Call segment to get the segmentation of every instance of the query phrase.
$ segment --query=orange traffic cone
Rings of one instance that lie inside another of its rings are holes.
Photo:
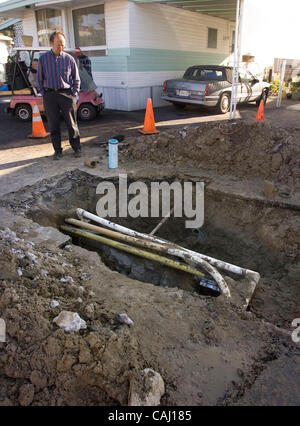
[[[29,135],[28,138],[44,138],[51,134],[50,133],[45,131],[45,130],[41,116],[36,102],[34,101],[32,105],[33,105],[32,118],[32,134]]]
[[[140,129],[138,129],[140,133],[148,135],[151,134],[161,133],[157,130],[156,129],[155,124],[153,111],[151,98],[148,98],[147,102],[147,106],[145,115],[144,126],[142,130]]]
[[[263,99],[260,103],[256,117],[256,121],[259,121],[264,122],[264,102]]]

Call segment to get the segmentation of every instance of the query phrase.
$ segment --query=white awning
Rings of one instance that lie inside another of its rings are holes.
[[[135,3],[156,3],[167,4],[165,5],[176,7],[195,12],[205,14],[235,22],[236,16],[236,0],[129,0]]]

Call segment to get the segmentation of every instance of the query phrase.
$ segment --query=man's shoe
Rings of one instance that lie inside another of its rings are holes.
[[[53,160],[58,160],[62,157],[62,153],[60,152],[57,153],[56,151],[53,156]]]
[[[80,158],[81,156],[81,151],[79,150],[77,151],[75,151],[74,157],[76,158]]]

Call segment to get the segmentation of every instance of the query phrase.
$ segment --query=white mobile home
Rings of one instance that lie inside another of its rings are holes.
[[[67,47],[72,48],[78,46],[91,58],[93,75],[99,91],[103,92],[107,109],[132,110],[145,108],[148,97],[152,97],[154,106],[158,106],[163,104],[160,98],[161,89],[165,79],[181,76],[188,66],[199,64],[220,64],[228,58],[232,52],[235,23],[235,8],[236,0],[226,0],[227,8],[217,7],[222,1],[173,1],[141,0],[102,0],[98,1],[70,0],[11,0],[0,4],[0,16],[7,18],[21,18],[23,25],[23,34],[33,36],[33,47],[49,46],[49,35],[55,30],[61,30],[67,37]]]

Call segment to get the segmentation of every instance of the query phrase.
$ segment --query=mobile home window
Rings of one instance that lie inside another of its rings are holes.
[[[75,46],[83,47],[94,46],[101,46],[106,45],[105,25],[104,10],[104,5],[97,5],[73,10],[73,21],[75,42]]]
[[[208,48],[217,48],[217,34],[218,30],[217,29],[209,28],[208,29]]]
[[[39,45],[42,46],[50,46],[49,40],[50,36],[54,31],[58,31],[63,32],[61,11],[52,9],[42,9],[36,11],[36,17],[38,37]]]

